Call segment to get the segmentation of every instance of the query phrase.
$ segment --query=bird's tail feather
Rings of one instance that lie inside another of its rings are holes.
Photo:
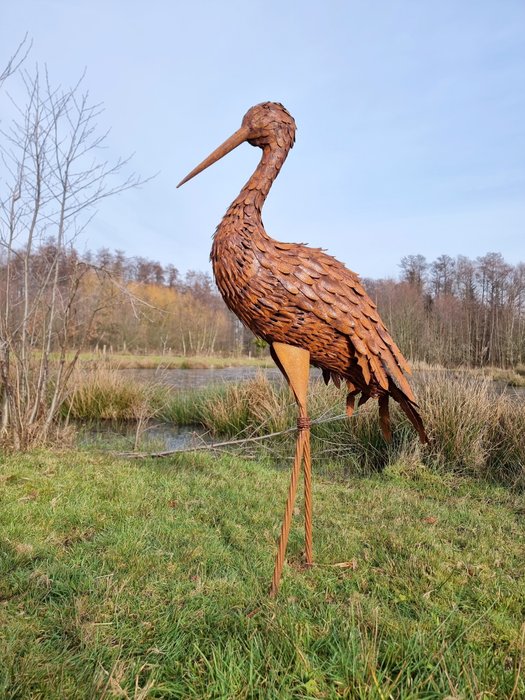
[[[420,441],[424,444],[428,443],[429,441],[423,422],[418,410],[419,407],[405,395],[403,391],[396,386],[393,381],[389,378],[389,388],[388,393],[399,405],[418,433]],[[382,428],[386,439],[388,439],[387,434],[383,425],[383,420],[390,420],[384,418],[385,412],[388,418],[388,395],[386,395],[386,402],[383,403],[383,410],[381,402],[383,397],[380,397],[379,402],[380,419]]]
[[[379,396],[379,410],[380,424],[382,432],[384,437],[387,442],[391,442],[392,438],[391,424],[390,420],[389,407],[388,405],[389,401],[389,395],[385,393]]]

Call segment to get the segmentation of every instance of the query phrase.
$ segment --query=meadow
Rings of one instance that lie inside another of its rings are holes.
[[[490,180],[478,171],[491,138],[504,155],[505,136],[512,139],[509,178],[499,160],[494,191],[501,193],[515,176],[516,129],[508,119],[508,93],[514,107],[520,98],[498,76],[514,77],[517,41],[506,12],[477,12],[474,20],[458,11],[420,16],[413,2],[398,28],[386,13],[370,24],[380,41],[370,41],[354,19],[350,35],[339,7],[335,28],[358,59],[340,74],[327,70],[340,42],[323,43],[325,8],[315,24],[302,21],[311,8],[295,13],[289,37],[306,37],[307,56],[300,43],[272,41],[290,21],[283,3],[275,14],[269,2],[251,18],[248,3],[227,21],[232,47],[245,45],[248,60],[223,63],[223,27],[211,11],[191,13],[179,2],[176,22],[165,21],[167,42],[155,11],[152,24],[108,7],[93,20],[66,11],[40,19],[33,2],[29,30],[0,62],[0,93],[7,98],[0,133],[0,697],[9,700],[157,699],[329,699],[516,700],[524,698],[525,598],[524,576],[525,406],[522,394],[501,393],[492,380],[517,387],[525,385],[525,266],[493,252],[469,257],[406,255],[400,261],[400,279],[366,279],[365,288],[405,353],[420,363],[486,368],[474,371],[424,370],[415,382],[431,444],[421,448],[403,417],[394,411],[394,442],[386,444],[380,433],[375,406],[366,404],[350,421],[341,418],[344,393],[317,383],[311,386],[316,566],[303,567],[303,504],[299,497],[280,595],[270,601],[268,589],[290,471],[296,410],[288,392],[262,377],[237,385],[194,392],[173,391],[158,382],[135,382],[123,368],[202,368],[241,365],[268,367],[269,358],[230,357],[236,353],[262,355],[267,351],[225,306],[209,273],[177,270],[188,263],[176,232],[189,232],[170,215],[174,237],[169,264],[141,257],[132,224],[121,237],[104,224],[104,245],[128,239],[134,251],[85,250],[85,240],[99,203],[147,184],[159,167],[147,165],[142,177],[113,148],[102,102],[89,96],[97,81],[54,77],[34,51],[52,27],[60,32],[54,49],[92,46],[106,74],[122,64],[134,79],[134,96],[141,95],[140,74],[119,58],[139,56],[150,32],[163,54],[175,51],[183,88],[220,77],[276,68],[281,79],[290,70],[309,79],[308,91],[296,80],[296,97],[315,88],[316,75],[336,88],[335,102],[344,109],[344,86],[368,48],[385,56],[402,55],[379,76],[431,75],[430,92],[418,90],[418,110],[410,109],[410,90],[400,91],[407,114],[418,114],[415,147],[426,159],[421,168],[387,168],[386,175],[428,171],[427,136],[450,134],[467,147],[458,150],[454,202],[467,188],[472,212],[477,189],[483,212],[490,208]],[[155,458],[139,455],[159,449],[147,435],[154,421],[194,426],[225,446]],[[129,457],[117,452],[117,442],[86,446],[90,423],[133,424]],[[366,123],[375,77],[357,69],[357,123]],[[382,121],[402,125],[402,144],[410,145],[410,123],[393,99],[397,83],[392,79]],[[194,35],[197,28],[203,82],[191,76],[183,39]],[[135,201],[135,225],[156,232],[155,218]],[[163,98],[170,125],[158,133],[187,136]],[[140,42],[120,44],[128,26],[140,27]],[[513,232],[507,215],[496,227],[502,244]],[[265,119],[250,141],[267,147]],[[456,112],[439,110],[449,87]],[[464,188],[469,161],[478,186]],[[512,129],[493,126],[499,108]],[[257,24],[270,51],[258,50]],[[65,67],[75,68],[75,51],[68,49]],[[1,27],[16,18],[8,4]],[[278,433],[270,441],[237,442]],[[112,54],[104,61],[104,35]],[[445,62],[434,46],[447,47]],[[424,36],[424,49],[411,41]],[[368,86],[363,100],[358,83]],[[402,195],[402,176],[394,193]]]
[[[71,447],[2,456],[0,472],[0,698],[252,698],[453,699],[525,697],[525,595],[524,562],[525,404],[510,395],[496,393],[491,380],[463,372],[451,377],[439,372],[419,372],[415,384],[433,443],[421,448],[400,413],[394,412],[394,442],[388,446],[380,436],[375,404],[363,406],[354,418],[318,423],[313,430],[315,567],[303,568],[303,503],[298,497],[280,595],[273,601],[267,595],[287,489],[294,436],[290,432],[256,446],[252,443],[225,451],[175,454],[163,459],[128,459],[109,449],[79,449],[69,428]],[[85,422],[98,419],[199,423],[218,440],[283,431],[295,423],[295,407],[286,388],[259,376],[250,381],[194,392],[175,391],[161,384],[135,382],[109,367],[80,370],[62,416]],[[344,405],[344,392],[318,383],[312,387],[310,408],[313,419],[337,418]]]
[[[343,478],[339,471],[316,473],[314,482],[315,568],[302,569],[302,501],[297,504],[281,592],[275,601],[267,595],[289,472],[264,462],[232,456],[183,455],[164,460],[134,461],[81,451],[41,452],[4,458],[1,469],[0,694],[6,698],[414,698],[524,698],[525,611],[523,496],[472,477],[433,472],[417,463],[393,463],[381,473]]]

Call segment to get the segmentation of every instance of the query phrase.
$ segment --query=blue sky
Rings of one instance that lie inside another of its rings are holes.
[[[134,169],[145,176],[160,172],[148,185],[105,202],[82,240],[86,248],[108,247],[174,264],[181,270],[207,270],[211,236],[224,211],[256,165],[260,151],[245,144],[177,191],[174,185],[239,126],[244,112],[253,104],[267,100],[281,101],[298,123],[297,142],[271,192],[264,213],[265,230],[277,239],[320,245],[365,277],[396,276],[401,256],[420,253],[430,260],[441,254],[477,256],[497,250],[512,264],[525,259],[525,2],[521,0],[286,1],[118,0],[1,0],[0,65],[26,31],[34,39],[29,62],[47,63],[53,83],[72,84],[87,67],[85,83],[94,101],[103,101],[106,109],[100,125],[111,127],[107,156],[134,153]]]

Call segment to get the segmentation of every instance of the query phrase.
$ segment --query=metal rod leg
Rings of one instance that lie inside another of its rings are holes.
[[[310,428],[303,430],[305,444],[304,449],[304,484],[305,530],[305,564],[310,567],[313,563],[313,549],[312,526],[312,483],[311,460],[310,435]]]
[[[295,457],[288,494],[278,547],[270,592],[270,597],[275,597],[279,589],[280,582],[286,549],[288,541],[294,503],[297,489],[297,485],[305,444],[304,431],[300,431],[297,436],[296,445]]]

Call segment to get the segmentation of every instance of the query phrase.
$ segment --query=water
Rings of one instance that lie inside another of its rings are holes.
[[[199,445],[205,442],[210,442],[210,436],[204,429],[199,426],[182,426],[165,423],[150,424],[147,428],[146,434],[149,439],[153,441],[162,443],[162,449],[171,450],[186,448]]]
[[[504,382],[498,381],[494,382],[494,387],[497,392],[501,394],[504,393],[514,399],[519,400],[525,400],[525,386],[517,387],[509,386]]]
[[[180,389],[196,389],[219,385],[232,382],[237,382],[253,378],[262,373],[272,381],[278,381],[282,379],[280,371],[275,367],[269,368],[247,367],[229,367],[227,368],[205,369],[125,369],[119,370],[136,379],[147,382],[159,382]]]
[[[182,426],[171,423],[162,423],[151,421],[140,430],[139,449],[151,452],[184,449],[203,444],[203,442],[212,442],[209,433],[200,426]],[[122,422],[100,421],[91,425],[79,424],[80,444],[86,446],[99,446],[105,449],[109,447],[117,450],[128,451],[133,449],[136,441],[137,425],[131,421]]]

